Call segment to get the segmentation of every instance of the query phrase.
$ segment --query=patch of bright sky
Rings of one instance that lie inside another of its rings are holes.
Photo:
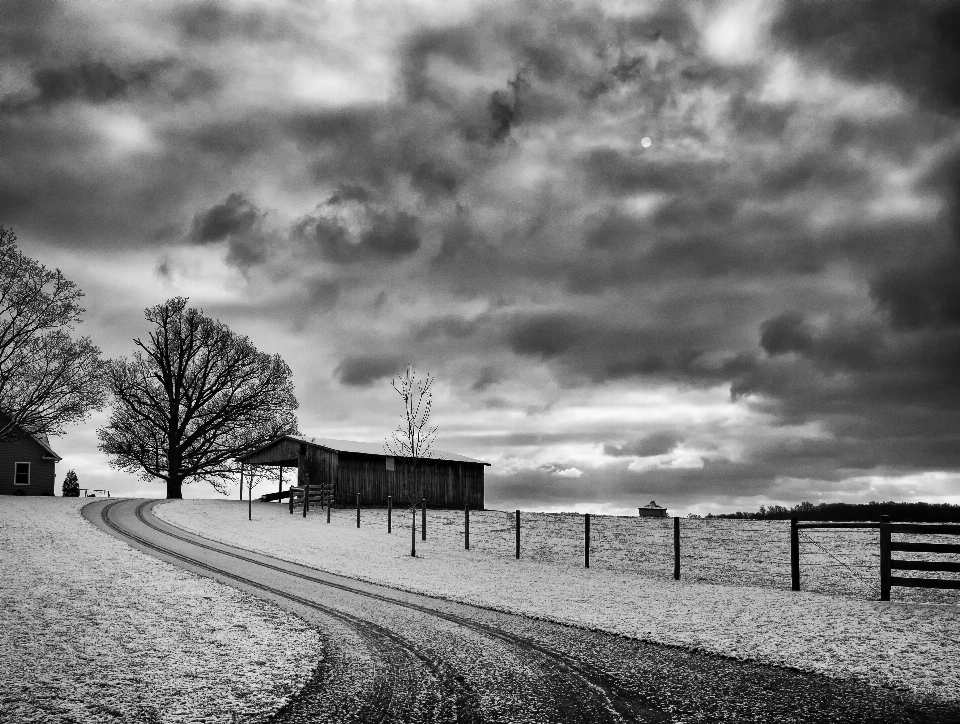
[[[707,19],[703,34],[703,43],[705,50],[718,61],[731,64],[739,64],[753,61],[765,53],[767,27],[778,10],[777,4],[762,0],[742,0],[738,2],[722,2],[718,4],[712,16]]]
[[[960,474],[935,471],[904,475],[879,475],[853,476],[839,480],[802,479],[789,477],[777,478],[770,492],[771,496],[790,502],[785,504],[799,503],[797,491],[806,491],[801,497],[811,501],[862,503],[866,501],[922,502],[960,504]]]
[[[161,150],[147,122],[135,114],[111,112],[105,109],[87,105],[83,111],[90,127],[99,131],[105,143],[101,151],[105,150],[105,156],[112,161],[131,161],[130,156],[144,154],[155,153]]]

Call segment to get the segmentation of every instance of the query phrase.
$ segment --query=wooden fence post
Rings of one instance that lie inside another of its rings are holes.
[[[414,504],[411,509],[412,509],[411,541],[412,545],[411,550],[411,556],[416,557],[416,507]]]
[[[464,522],[465,544],[465,550],[469,550],[470,546],[469,533],[469,503],[465,503],[464,514]]]
[[[289,513],[292,514],[293,512],[293,490],[294,486],[290,486],[289,507]]]
[[[586,513],[584,517],[585,526],[584,531],[585,538],[584,539],[584,556],[585,568],[590,568],[590,514]]]
[[[881,581],[880,596],[880,601],[889,601],[891,589],[891,540],[890,519],[890,515],[880,515],[880,577]]]
[[[422,536],[422,540],[426,541],[427,537],[427,527],[426,506],[426,502],[424,497],[421,502],[422,512],[422,528],[421,532]]]
[[[519,559],[520,557],[520,510],[516,510],[515,516],[516,538],[516,558]]]
[[[800,551],[798,522],[798,518],[791,518],[790,541],[792,591],[800,591],[800,562],[799,555]]]
[[[327,500],[326,514],[327,514],[326,518],[326,522],[329,524],[331,521],[331,514],[332,502],[331,500]]]
[[[308,510],[309,502],[309,496],[310,490],[309,479],[305,484],[303,488],[303,492],[304,496],[303,501],[303,517],[306,518]]]
[[[679,516],[674,516],[674,580],[680,580],[680,520]]]
[[[387,496],[387,512],[388,534],[392,533],[392,496]]]

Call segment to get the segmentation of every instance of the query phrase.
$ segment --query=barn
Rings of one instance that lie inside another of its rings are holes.
[[[355,505],[358,492],[364,506],[385,506],[390,495],[395,503],[406,502],[403,484],[406,458],[396,458],[385,453],[381,444],[292,435],[286,435],[239,459],[244,464],[279,467],[278,481],[283,480],[283,468],[297,468],[296,485],[302,487],[309,483],[311,490],[322,489],[324,501],[332,501],[334,506]],[[420,465],[427,505],[433,508],[462,508],[467,503],[471,509],[479,510],[484,508],[484,469],[489,463],[453,453],[435,449],[433,458],[421,460]],[[293,484],[292,476],[285,484]]]
[[[55,473],[55,466],[61,459],[51,448],[47,439],[43,436],[32,436],[24,433],[18,438],[0,443],[0,494],[13,495],[54,495]],[[0,428],[10,420],[0,412]]]

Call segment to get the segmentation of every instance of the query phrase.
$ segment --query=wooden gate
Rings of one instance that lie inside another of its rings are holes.
[[[889,523],[889,516],[881,516],[880,535],[881,601],[890,601],[890,590],[892,586],[951,589],[960,589],[960,579],[947,579],[892,576],[891,570],[931,571],[960,573],[960,562],[900,560],[891,558],[891,552],[960,553],[960,544],[914,543],[891,540],[891,533],[932,534],[960,535],[960,525],[940,524],[931,524]]]
[[[960,544],[918,543],[891,541],[891,533],[960,535],[960,524],[946,524],[890,523],[889,516],[880,516],[880,522],[816,522],[800,523],[797,518],[791,519],[791,560],[792,590],[800,591],[799,542],[799,529],[812,528],[872,528],[880,530],[880,601],[889,601],[891,586],[950,589],[960,589],[960,579],[929,578],[892,576],[891,570],[931,571],[960,573],[960,562],[901,560],[891,558],[891,551],[960,554]]]

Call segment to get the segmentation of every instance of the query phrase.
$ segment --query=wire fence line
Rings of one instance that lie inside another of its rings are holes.
[[[790,520],[680,519],[680,547],[681,579],[691,582],[790,589]],[[800,535],[801,590],[876,600],[879,596],[879,533],[877,529],[801,529]],[[631,572],[657,578],[672,578],[674,558],[673,518],[641,518],[634,516],[591,515],[590,567]],[[520,542],[521,558],[556,566],[582,567],[584,563],[584,515],[573,513],[525,512],[521,513]],[[515,554],[516,534],[515,511],[470,510],[470,551],[506,557]],[[453,549],[464,547],[464,511],[428,509],[427,531],[430,544]],[[902,588],[895,590],[895,600],[935,603],[960,603],[958,590]],[[387,530],[385,509],[362,509],[363,527]],[[348,508],[332,510],[331,525],[356,528],[356,513]],[[410,516],[393,513],[393,533],[409,532]],[[902,541],[931,541],[934,535],[919,535],[895,534]],[[910,553],[914,560],[936,560],[939,554]],[[950,542],[950,535],[935,535]],[[421,516],[417,515],[418,532]]]

